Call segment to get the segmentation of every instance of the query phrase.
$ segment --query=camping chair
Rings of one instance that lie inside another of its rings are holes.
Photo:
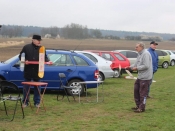
[[[65,95],[66,95],[69,102],[70,102],[69,97],[67,91],[68,90],[75,89],[75,87],[72,87],[68,86],[68,82],[65,74],[63,73],[59,73],[60,86],[58,90],[57,99],[58,102],[60,100],[58,99],[59,95],[61,95],[60,91],[64,90],[64,93],[62,93],[62,98],[61,101],[63,99]],[[75,98],[73,93],[71,93],[72,98],[73,96],[73,98],[75,102]],[[66,83],[66,85],[63,84]]]
[[[0,103],[3,103],[6,115],[8,116],[7,106],[6,105],[6,101],[15,101],[16,103],[12,114],[12,118],[11,121],[13,121],[14,117],[15,116],[18,103],[19,101],[20,103],[20,104],[22,112],[23,117],[24,119],[24,112],[22,106],[22,98],[20,97],[20,93],[19,89],[17,85],[11,82],[5,81],[0,81],[0,94],[1,92],[0,97]],[[15,95],[4,94],[2,91],[2,88],[6,88],[4,87],[8,87],[9,90],[13,92],[12,93]]]

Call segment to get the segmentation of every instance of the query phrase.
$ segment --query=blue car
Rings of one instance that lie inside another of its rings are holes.
[[[79,54],[72,51],[57,50],[53,49],[54,50],[46,50],[46,53],[48,57],[53,63],[53,65],[45,65],[45,70],[44,77],[40,80],[48,83],[47,90],[57,90],[60,86],[60,84],[58,76],[59,73],[65,73],[68,81],[68,85],[71,86],[78,87],[75,89],[71,90],[67,90],[69,94],[73,93],[75,95],[79,93],[79,90],[81,95],[84,92],[85,88],[84,86],[78,83],[78,82],[87,81],[95,81],[98,79],[98,75],[99,71],[97,66],[88,58],[82,54]],[[5,80],[10,81],[16,84],[19,88],[23,88],[23,86],[21,83],[23,80],[24,82],[23,73],[20,69],[20,61],[18,57],[18,55],[15,56],[5,61],[0,63],[0,80]],[[87,88],[95,88],[98,86],[95,84],[91,84],[87,85]]]

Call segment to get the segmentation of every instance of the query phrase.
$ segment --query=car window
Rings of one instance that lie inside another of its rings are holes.
[[[102,57],[110,61],[113,61],[115,59],[108,53],[102,53]]]
[[[162,51],[158,50],[155,50],[158,55],[159,56],[163,56],[163,55]]]
[[[163,56],[166,56],[168,54],[166,52],[162,51]]]
[[[53,64],[52,66],[70,66],[74,64],[72,62],[69,55],[63,54],[48,54],[48,56],[51,62],[52,60]]]
[[[116,53],[113,54],[117,57],[117,59],[121,61],[125,61],[125,59],[123,57]]]
[[[94,62],[97,63],[98,61],[93,55],[85,53],[82,53],[89,58]]]
[[[3,62],[6,64],[8,64],[15,60],[19,55],[17,55],[13,57]]]
[[[173,54],[175,54],[175,51],[172,51]]]
[[[167,51],[170,56],[171,54],[171,52],[169,51]]]
[[[138,55],[136,52],[132,52],[128,51],[127,54],[127,58],[137,58],[137,54]]]
[[[74,55],[73,57],[77,66],[88,66],[88,63],[83,59],[79,57]]]
[[[127,55],[126,51],[121,51],[120,53],[127,57]]]

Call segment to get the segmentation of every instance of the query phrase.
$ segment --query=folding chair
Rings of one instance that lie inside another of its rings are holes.
[[[67,91],[67,90],[71,90],[76,88],[74,87],[68,86],[68,82],[65,74],[63,73],[59,73],[58,77],[59,75],[60,85],[60,86],[58,90],[57,99],[57,101],[59,101],[58,97],[60,96],[58,95],[61,95],[60,91],[64,90],[64,93],[62,93],[62,97],[61,101],[63,99],[65,95],[66,95],[69,102],[70,102],[69,97]],[[73,98],[75,102],[75,98],[73,93],[70,94]]]
[[[18,86],[11,82],[5,81],[0,81],[0,94],[1,92],[0,97],[1,97],[0,100],[2,104],[3,102],[4,106],[5,112],[8,117],[7,105],[6,107],[6,101],[16,101],[16,102],[12,116],[11,122],[12,120],[13,122],[14,116],[15,116],[18,103],[19,101],[20,103],[21,108],[22,112],[23,119],[24,117],[24,112],[22,106],[22,98],[20,96],[20,92]],[[7,87],[13,91],[12,93],[14,93],[14,95],[5,94],[2,92],[2,88],[5,88],[3,87]]]

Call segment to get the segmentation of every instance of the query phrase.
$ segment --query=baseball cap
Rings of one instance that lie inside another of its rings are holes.
[[[154,41],[153,41],[149,44],[153,44],[157,45],[159,44]]]

